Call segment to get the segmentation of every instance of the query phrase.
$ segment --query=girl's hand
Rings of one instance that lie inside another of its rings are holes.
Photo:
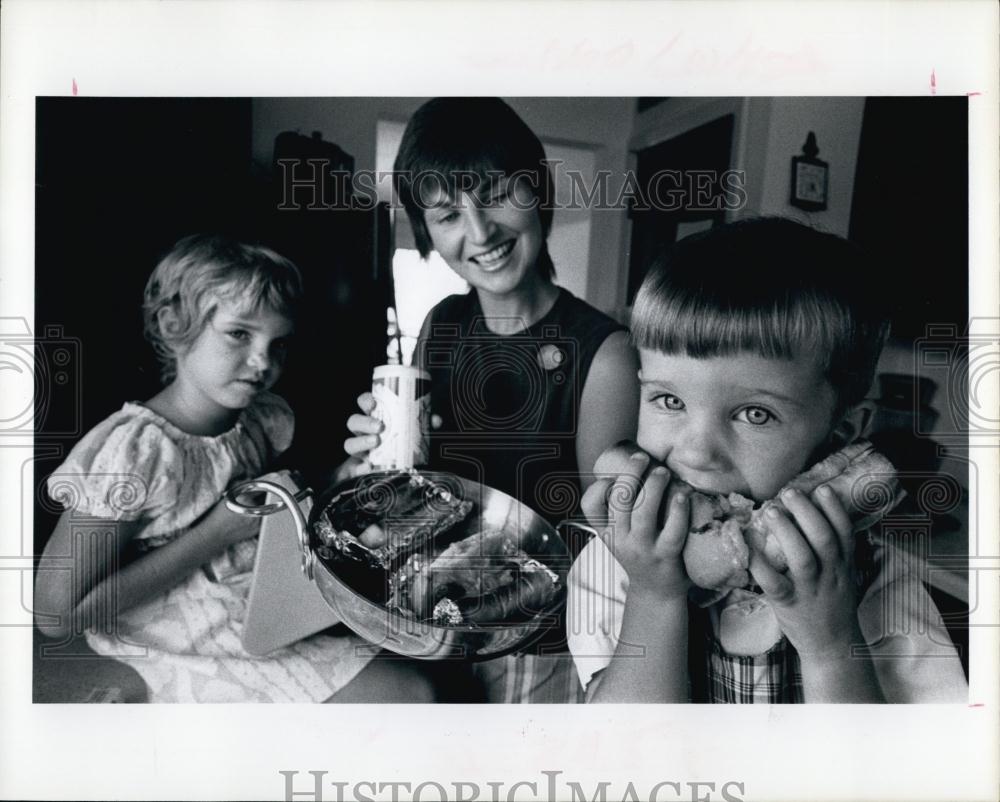
[[[217,543],[220,552],[230,545],[255,536],[259,534],[261,518],[238,514],[229,510],[224,499],[218,502],[193,525],[201,530],[210,538]]]
[[[857,593],[853,565],[853,530],[847,511],[833,492],[821,485],[810,497],[797,490],[787,491],[780,498],[795,520],[775,509],[769,511],[771,527],[787,558],[788,570],[783,574],[776,570],[760,551],[751,555],[750,571],[769,599],[782,630],[803,659],[835,659],[849,657],[851,644],[863,643],[857,617]]]
[[[628,461],[628,467],[616,480],[600,479],[589,488],[582,502],[584,512],[595,525],[602,540],[628,574],[630,598],[641,597],[662,602],[686,598],[690,582],[683,565],[682,552],[689,525],[688,493],[682,491],[673,493],[667,506],[666,517],[662,527],[657,524],[671,474],[663,465],[654,468],[643,485],[641,477],[651,458],[643,452],[637,452]]]

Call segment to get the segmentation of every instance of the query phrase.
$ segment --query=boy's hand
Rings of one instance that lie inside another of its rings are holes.
[[[850,644],[863,642],[857,618],[857,595],[853,564],[853,530],[847,511],[833,492],[821,485],[810,497],[798,491],[786,491],[781,498],[792,518],[775,509],[769,510],[770,525],[783,550],[788,562],[788,571],[782,574],[772,566],[761,552],[753,551],[749,570],[767,596],[782,630],[803,659],[845,658],[850,655]]]
[[[681,556],[688,529],[689,516],[688,493],[675,493],[669,503],[665,521],[662,527],[658,526],[659,513],[670,478],[669,470],[662,466],[655,467],[643,485],[641,478],[650,457],[641,451],[629,459],[626,471],[615,480],[600,479],[587,490],[582,502],[583,511],[597,530],[602,540],[629,576],[629,597],[641,596],[662,601],[685,598],[690,584]]]

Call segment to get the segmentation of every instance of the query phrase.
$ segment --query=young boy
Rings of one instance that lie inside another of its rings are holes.
[[[753,583],[699,608],[681,556],[689,526],[689,490],[667,490],[672,476],[709,495],[737,493],[759,502],[771,499],[796,475],[865,434],[873,407],[865,400],[889,328],[883,311],[869,293],[861,257],[847,241],[786,220],[762,219],[723,226],[684,240],[650,270],[636,298],[631,324],[641,360],[638,444],[644,452],[628,460],[620,476],[600,479],[587,492],[582,507],[600,534],[582,551],[569,576],[568,642],[589,701],[842,702],[909,701],[965,701],[965,676],[936,609],[911,566],[863,532],[855,534],[843,503],[827,488],[781,495],[786,511],[768,521],[789,562],[781,572],[762,553],[752,552],[749,568]]]

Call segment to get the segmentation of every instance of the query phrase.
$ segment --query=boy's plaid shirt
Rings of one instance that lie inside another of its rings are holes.
[[[719,703],[800,703],[804,701],[801,670],[798,655],[784,636],[764,654],[752,656],[740,656],[726,653],[710,632],[706,632],[703,647],[702,677],[704,685],[700,693],[696,692],[698,683],[692,683],[692,701]]]
[[[897,621],[901,622],[906,635],[897,639],[908,649],[889,660],[876,661],[876,669],[888,701],[958,701],[967,695],[967,685],[958,656],[943,630],[940,617],[918,579],[897,557],[887,572],[887,553],[870,535],[859,534],[856,539],[855,562],[859,601],[872,589],[882,594],[883,604],[890,604]],[[709,610],[691,606],[689,634],[689,672],[692,702],[743,703],[784,703],[804,701],[800,659],[784,636],[763,653],[746,657],[725,652],[709,622]],[[606,668],[615,652],[627,588],[627,576],[600,541],[596,539],[589,544],[571,571],[569,608],[567,614],[570,647],[582,682],[586,684]],[[912,593],[896,590],[897,595],[885,596],[886,586],[896,576],[909,576],[905,586]],[[869,617],[880,609],[869,605],[866,612]]]
[[[801,663],[796,651],[785,637],[781,637],[775,644],[761,654],[747,656],[728,653],[713,631],[704,609],[692,613],[690,630],[692,634],[689,646],[692,701],[718,703],[804,703]],[[878,567],[875,555],[875,547],[870,533],[859,533],[856,539],[855,562],[858,600],[862,598],[877,573]]]

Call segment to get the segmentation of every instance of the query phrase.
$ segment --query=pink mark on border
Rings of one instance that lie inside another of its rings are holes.
[[[930,79],[930,91],[932,95],[936,95],[936,74],[934,69],[932,68]]]
[[[72,80],[72,92],[73,96],[77,96],[78,92],[78,87],[74,77]]]
[[[978,91],[971,91],[973,92],[968,92],[966,93],[967,97],[978,96],[982,95],[982,92]]]
[[[985,703],[975,703],[968,706],[971,708],[981,708],[985,707]]]

